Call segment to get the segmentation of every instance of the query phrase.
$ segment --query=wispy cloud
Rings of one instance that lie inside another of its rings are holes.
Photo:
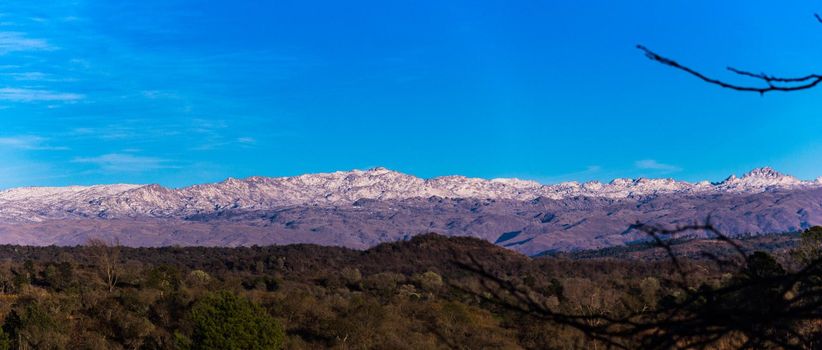
[[[6,73],[2,74],[8,76],[14,80],[19,81],[25,81],[48,82],[71,82],[75,81],[74,79],[57,77],[41,72],[35,72],[24,72]]]
[[[674,165],[662,163],[656,160],[652,159],[646,159],[644,160],[640,160],[635,162],[634,164],[637,169],[646,170],[650,170],[668,173],[674,172],[678,172],[683,169]]]
[[[145,90],[140,92],[142,96],[148,99],[164,99],[162,98],[171,99],[179,99],[179,95],[176,93],[167,91],[157,90]]]
[[[206,151],[217,150],[225,147],[238,146],[246,148],[254,147],[257,143],[257,139],[250,137],[241,137],[234,139],[225,139],[221,138],[215,138],[211,140],[207,143],[201,144],[190,149],[196,151]]]
[[[247,135],[243,136],[235,135],[226,135],[232,129],[228,122],[221,120],[213,120],[193,119],[191,128],[189,130],[190,133],[199,135],[199,144],[190,149],[194,151],[209,151],[233,146],[250,147],[255,146],[259,141],[255,138]]]
[[[116,126],[112,125],[111,126],[95,127],[77,127],[68,132],[68,136],[73,137],[85,138],[89,137],[104,140],[122,140],[140,137],[141,135],[136,129],[121,125]]]
[[[18,88],[0,88],[0,100],[4,101],[19,102],[73,102],[81,100],[85,98],[85,96],[81,94],[32,89]]]
[[[256,143],[258,141],[254,138],[250,137],[241,137],[236,140],[236,141],[241,144],[246,145],[251,145]]]
[[[48,139],[42,137],[29,135],[20,136],[0,137],[0,147],[12,148],[16,149],[29,150],[66,150],[69,148],[48,145]]]
[[[46,75],[40,72],[23,72],[19,73],[8,73],[7,75],[11,77],[15,80],[22,81],[40,81],[45,79]]]
[[[42,39],[28,38],[24,33],[16,32],[0,32],[0,55],[12,52],[25,51],[35,51],[50,50],[55,49],[46,40]]]
[[[149,119],[131,119],[127,120],[118,120],[118,124],[84,126],[76,127],[68,131],[65,136],[75,138],[93,138],[108,141],[133,141],[137,140],[143,142],[165,139],[172,137],[179,136],[185,133],[181,128],[172,123],[165,123],[153,121]]]
[[[76,158],[72,161],[75,163],[92,164],[100,168],[100,170],[107,172],[116,172],[120,173],[127,172],[134,172],[149,171],[161,169],[174,168],[170,161],[165,159],[152,157],[139,156],[131,154],[119,153],[112,153],[94,157],[86,157]]]

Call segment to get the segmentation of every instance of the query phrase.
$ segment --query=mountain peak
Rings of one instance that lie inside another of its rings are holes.
[[[763,167],[754,169],[743,175],[743,179],[746,178],[755,178],[776,179],[783,178],[788,176],[777,171],[770,167],[767,166]]]
[[[750,190],[763,189],[775,187],[790,187],[802,185],[813,184],[810,182],[804,182],[794,177],[779,172],[768,166],[754,169],[746,173],[740,178],[732,175],[718,185],[726,188],[745,191]]]
[[[726,179],[719,183],[730,183],[738,181],[740,179],[734,174],[731,175],[726,178]]]
[[[364,170],[355,170],[343,173],[355,174],[358,173],[368,175],[378,175],[376,176],[389,174],[400,175],[406,175],[406,174],[384,167],[377,166],[379,167],[374,167]]]

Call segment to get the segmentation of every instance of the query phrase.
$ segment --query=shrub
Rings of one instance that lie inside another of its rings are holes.
[[[284,337],[283,327],[261,307],[246,299],[228,292],[221,292],[208,295],[196,303],[190,312],[191,332],[190,349],[195,350],[216,349],[233,350],[248,349],[246,350],[281,349]]]

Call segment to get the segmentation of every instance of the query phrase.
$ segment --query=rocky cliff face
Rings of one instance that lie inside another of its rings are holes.
[[[361,248],[430,231],[453,235],[472,235],[525,252],[536,253],[546,250],[604,247],[643,238],[630,227],[637,221],[666,225],[684,224],[712,217],[716,225],[732,234],[781,232],[801,229],[813,224],[822,224],[822,181],[802,181],[769,168],[756,169],[739,178],[732,176],[719,183],[692,183],[667,179],[617,179],[610,182],[566,183],[547,185],[515,179],[488,180],[453,176],[423,179],[382,168],[278,178],[254,177],[175,189],[154,185],[113,185],[55,188],[20,188],[0,192],[0,243],[53,244],[79,244],[89,237],[115,235],[130,245],[230,245],[304,242],[341,245]]]

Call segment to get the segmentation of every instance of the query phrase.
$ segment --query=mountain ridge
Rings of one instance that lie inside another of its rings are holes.
[[[372,200],[402,200],[429,197],[526,201],[541,198],[559,200],[577,197],[591,197],[617,199],[665,194],[757,193],[777,189],[789,189],[822,187],[822,181],[803,181],[768,167],[757,168],[739,177],[732,175],[719,183],[678,181],[673,179],[618,178],[606,183],[592,181],[583,183],[569,182],[545,185],[532,181],[510,178],[483,179],[454,175],[425,179],[379,167],[370,169],[299,175],[291,177],[268,177],[254,176],[243,179],[229,178],[221,182],[195,185],[176,189],[155,185],[133,185],[127,184],[59,187],[25,187],[0,191],[0,220],[40,221],[53,217],[79,216],[92,217],[168,217],[194,215],[230,209],[258,210],[291,205],[318,205],[331,206],[350,205],[361,199]]]
[[[766,167],[755,169],[739,177],[732,176],[719,183],[691,183],[669,179],[616,179],[607,184],[598,182],[543,185],[529,181],[506,179],[481,179],[453,176],[424,179],[382,168],[276,178],[252,177],[175,189],[154,185],[104,185],[81,187],[11,189],[0,192],[0,244],[53,245],[81,245],[92,238],[115,239],[129,246],[233,246],[308,243],[363,249],[382,243],[407,239],[418,234],[433,232],[449,236],[473,236],[530,255],[551,251],[606,248],[648,239],[634,226],[637,222],[669,228],[701,222],[710,217],[715,227],[725,234],[736,235],[794,232],[822,223],[822,182],[799,180]]]

